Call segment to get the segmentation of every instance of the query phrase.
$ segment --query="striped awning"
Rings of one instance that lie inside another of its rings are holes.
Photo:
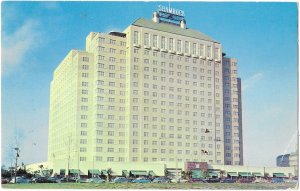
[[[71,169],[68,171],[72,174],[78,174],[80,172],[79,169]]]
[[[249,172],[239,172],[238,175],[244,177],[252,177],[252,174]]]
[[[287,176],[283,173],[273,173],[273,177],[275,177],[282,178]]]
[[[253,172],[252,175],[256,177],[262,177],[262,174],[259,172]]]
[[[130,175],[131,174],[135,176],[147,176],[148,175],[147,171],[130,171]]]
[[[129,176],[129,174],[127,170],[122,170],[122,176],[127,176],[125,177]]]
[[[97,169],[90,169],[87,171],[91,174],[99,175],[100,173],[101,172]]]
[[[153,172],[155,171],[149,171],[149,175],[152,176],[158,176]]]
[[[191,174],[192,178],[204,178],[204,174],[203,171],[199,170],[191,170]]]
[[[215,172],[208,172],[210,177],[218,177],[218,174]]]
[[[227,175],[233,177],[237,177],[238,176],[236,172],[227,172]]]

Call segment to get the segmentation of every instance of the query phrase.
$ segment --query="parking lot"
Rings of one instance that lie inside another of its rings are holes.
[[[58,183],[54,184],[49,183],[15,184],[2,184],[2,188],[25,189],[218,189],[222,190],[227,189],[246,189],[250,190],[257,189],[269,190],[288,189],[297,189],[297,183],[292,183],[104,183],[100,184],[90,183]]]

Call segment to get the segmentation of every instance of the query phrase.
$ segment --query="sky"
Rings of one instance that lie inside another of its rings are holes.
[[[13,148],[17,145],[21,151],[19,161],[26,164],[47,161],[47,151],[50,84],[54,70],[71,49],[85,49],[85,37],[91,32],[99,32],[122,31],[138,18],[142,17],[150,20],[158,5],[168,6],[169,2],[6,2],[2,2],[1,19],[1,105],[2,109],[1,118],[1,156],[2,164],[10,165],[14,158]],[[238,74],[242,80],[243,133],[244,143],[244,164],[248,166],[276,166],[275,160],[278,155],[295,151],[298,136],[297,127],[297,29],[297,3],[239,3],[171,2],[171,7],[185,11],[187,27],[198,30],[221,42],[224,52],[230,57],[238,58]]]

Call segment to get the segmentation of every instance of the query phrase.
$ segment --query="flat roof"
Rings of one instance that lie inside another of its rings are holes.
[[[178,26],[170,24],[164,23],[156,23],[152,21],[144,19],[145,18],[140,18],[133,22],[132,25],[157,30],[161,31],[175,34],[189,37],[204,40],[219,43],[219,42],[208,36],[196,30],[188,28],[184,29]]]

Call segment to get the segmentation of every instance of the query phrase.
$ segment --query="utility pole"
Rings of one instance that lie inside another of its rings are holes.
[[[18,147],[14,148],[16,151],[16,156],[15,169],[15,173],[14,182],[16,183],[17,169],[17,163],[19,155],[19,151],[20,151]]]

